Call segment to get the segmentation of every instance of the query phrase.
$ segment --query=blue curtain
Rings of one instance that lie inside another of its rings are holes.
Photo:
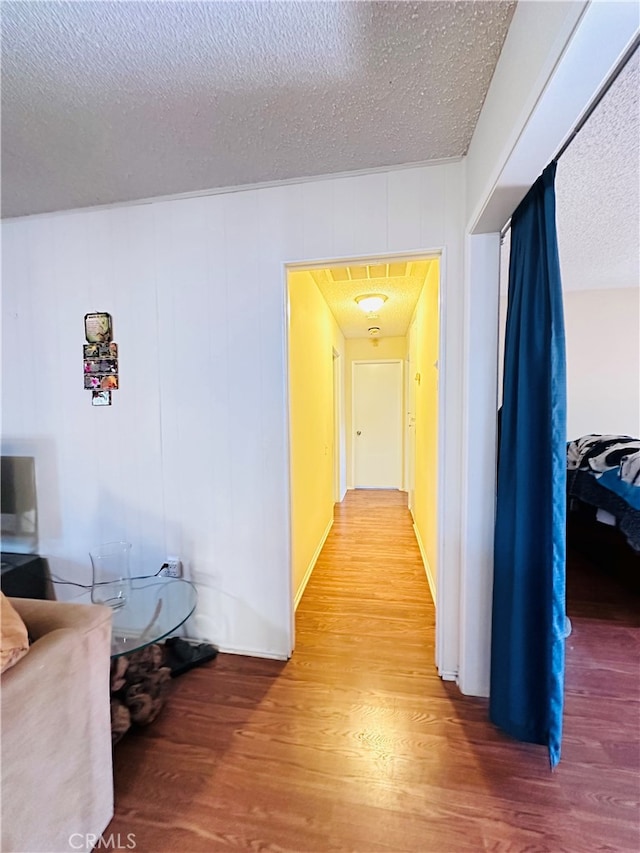
[[[503,400],[500,427],[495,541],[491,670],[490,719],[518,740],[547,745],[552,768],[559,762],[561,750],[564,677],[565,595],[566,437],[566,379],[563,307],[555,217],[555,161],[543,172],[512,216],[507,318],[505,342]]]

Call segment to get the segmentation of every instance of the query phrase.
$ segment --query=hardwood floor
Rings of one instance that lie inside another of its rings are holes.
[[[460,696],[455,684],[441,682],[434,668],[434,609],[402,492],[348,492],[298,610],[296,621],[297,650],[287,664],[220,654],[215,662],[178,678],[161,717],[147,729],[127,736],[115,749],[116,816],[105,833],[134,834],[138,853],[221,851],[329,851],[451,853],[458,851],[632,851],[640,850],[638,730],[640,645],[637,598],[616,604],[603,579],[570,581],[573,633],[567,644],[567,686],[564,751],[559,769],[549,772],[545,748],[512,742],[487,721],[487,701]]]

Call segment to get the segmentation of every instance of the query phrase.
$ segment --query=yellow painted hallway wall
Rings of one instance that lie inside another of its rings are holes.
[[[321,547],[333,521],[334,491],[334,424],[333,349],[340,354],[344,364],[344,339],[325,301],[309,273],[304,270],[288,273],[289,315],[289,391],[292,536],[293,590],[297,604],[315,563]]]
[[[430,260],[425,282],[416,309],[416,319],[414,329],[416,336],[416,358],[419,381],[416,380],[416,405],[415,492],[413,514],[422,553],[428,564],[426,568],[434,597],[437,580],[437,514],[438,432],[438,376],[439,330],[439,260]]]

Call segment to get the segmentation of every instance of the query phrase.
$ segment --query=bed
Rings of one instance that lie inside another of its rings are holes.
[[[581,437],[567,444],[567,535],[569,546],[575,547],[636,591],[640,591],[640,440],[629,436],[592,434]]]

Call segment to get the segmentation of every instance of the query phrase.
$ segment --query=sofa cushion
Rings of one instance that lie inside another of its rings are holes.
[[[1,666],[0,673],[4,671],[15,664],[28,652],[29,646],[27,629],[23,621],[10,602],[4,594],[0,592],[1,602],[0,623],[1,645]]]

